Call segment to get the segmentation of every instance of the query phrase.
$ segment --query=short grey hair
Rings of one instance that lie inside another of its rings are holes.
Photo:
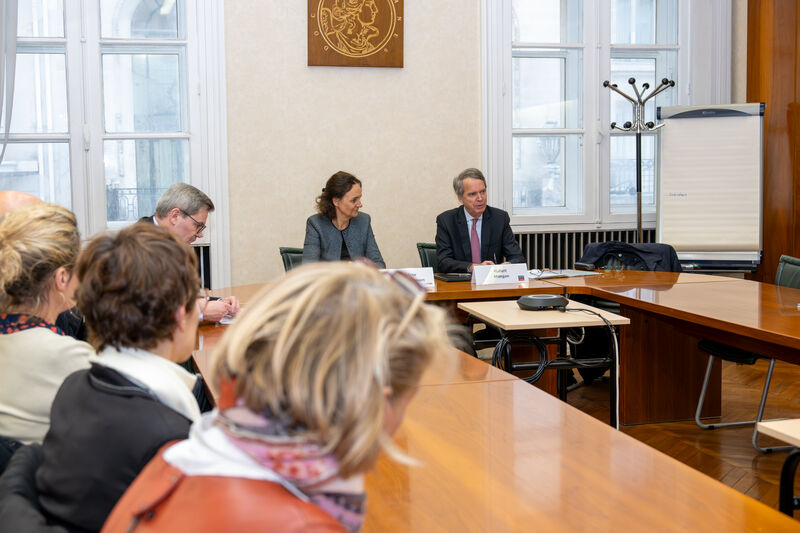
[[[215,208],[211,199],[204,193],[195,187],[185,183],[175,183],[169,187],[167,191],[160,197],[156,207],[155,215],[160,218],[166,217],[174,208],[178,208],[189,215],[193,215],[205,207],[209,212],[213,212]]]
[[[467,178],[480,179],[486,187],[486,179],[480,170],[476,168],[468,168],[463,171],[454,178],[453,183],[453,187],[456,194],[459,198],[463,197],[464,189],[463,181]]]

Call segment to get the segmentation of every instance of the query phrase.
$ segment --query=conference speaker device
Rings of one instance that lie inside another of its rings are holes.
[[[565,296],[550,294],[538,294],[534,295],[527,295],[523,296],[517,300],[517,305],[524,310],[532,310],[536,311],[541,310],[550,310],[557,309],[562,310],[568,305],[568,300]]]

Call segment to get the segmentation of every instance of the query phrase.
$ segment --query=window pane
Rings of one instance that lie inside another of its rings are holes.
[[[677,52],[673,51],[649,52],[650,57],[645,57],[645,53],[633,52],[627,53],[628,57],[612,57],[610,64],[611,82],[616,83],[621,91],[635,98],[635,94],[632,87],[628,82],[629,78],[633,77],[639,90],[643,92],[643,84],[648,82],[649,88],[645,95],[656,88],[658,80],[665,78],[674,79],[677,66]],[[616,122],[620,125],[633,120],[632,106],[627,100],[612,91],[609,91],[611,110],[610,114],[612,122]],[[645,120],[655,122],[655,110],[657,106],[674,105],[677,100],[677,91],[673,88],[668,89],[646,103],[645,110]]]
[[[71,185],[68,143],[13,143],[9,142],[0,169],[0,190],[13,190],[30,193],[45,201],[59,204],[71,209]]]
[[[582,153],[582,135],[562,135],[560,136],[514,136],[513,143],[514,169],[513,174],[513,214],[575,213],[580,211],[580,184]]]
[[[21,37],[64,37],[63,0],[26,0],[18,2],[18,22],[17,35]]]
[[[17,54],[15,84],[11,126],[11,133],[66,133],[68,129],[65,60],[64,54]]]
[[[182,121],[181,57],[177,54],[103,54],[103,88],[105,127],[106,132],[133,132],[140,133],[184,131]]]
[[[612,0],[611,9],[611,44],[677,44],[678,7],[677,0]]]
[[[610,200],[612,212],[629,212],[636,209],[636,141],[634,135],[612,135],[610,145]],[[656,162],[655,158],[656,134],[642,135],[642,199],[643,211],[655,211],[655,176]]]
[[[582,43],[582,0],[513,0],[512,5],[512,42],[541,43]]]
[[[183,6],[182,0],[100,0],[101,22],[101,34],[103,38],[163,39],[172,39],[183,38],[182,24],[178,12]]]
[[[146,139],[144,140],[113,140],[104,142],[104,157],[106,192],[107,222],[136,221],[139,217],[152,215],[159,197],[172,183],[188,181],[189,149],[188,140],[178,139]]]
[[[528,54],[532,57],[515,57],[512,61],[513,109],[512,124],[514,128],[582,128],[581,72],[582,64],[580,51],[571,50],[540,52],[527,50],[516,52],[520,54]]]

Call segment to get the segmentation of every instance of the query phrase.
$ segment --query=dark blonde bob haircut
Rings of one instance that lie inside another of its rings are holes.
[[[357,263],[329,262],[301,266],[259,293],[225,334],[214,354],[212,383],[219,388],[222,382],[233,383],[233,395],[255,413],[279,413],[301,429],[297,435],[314,440],[338,460],[341,478],[369,470],[381,447],[397,459],[403,459],[383,430],[385,403],[401,396],[418,385],[421,375],[435,356],[453,354],[447,333],[451,328],[444,310],[424,303],[424,293],[412,290],[369,265]]]

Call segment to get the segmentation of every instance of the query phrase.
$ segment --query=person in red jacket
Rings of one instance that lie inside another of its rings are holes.
[[[424,294],[413,280],[401,274],[387,275],[363,263],[327,263],[304,265],[258,294],[241,317],[228,329],[215,353],[211,381],[217,389],[218,407],[193,424],[188,440],[165,446],[136,479],[110,515],[102,531],[359,531],[365,512],[364,473],[372,468],[381,449],[396,457],[402,456],[389,439],[399,426],[421,376],[434,357],[451,353],[448,336],[449,323],[443,310],[424,303]]]

